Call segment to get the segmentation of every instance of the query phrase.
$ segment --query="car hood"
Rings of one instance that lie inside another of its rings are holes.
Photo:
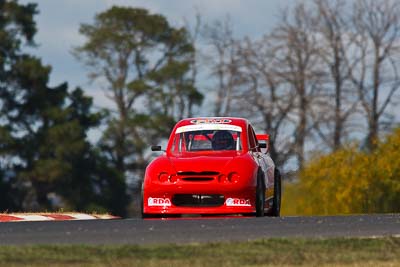
[[[200,156],[195,156],[185,155],[187,156],[175,157],[168,157],[171,163],[176,172],[205,172],[209,171],[216,172],[222,172],[227,165],[235,158],[235,155],[211,156],[202,155]]]

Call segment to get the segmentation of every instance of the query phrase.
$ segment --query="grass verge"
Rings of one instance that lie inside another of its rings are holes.
[[[256,241],[223,243],[177,245],[158,245],[148,246],[126,245],[99,246],[83,245],[45,245],[23,246],[0,246],[0,266],[132,266],[160,266],[164,267],[171,266],[177,267],[182,266],[196,267],[201,266],[312,266],[400,266],[400,238],[354,239],[338,238],[333,239],[269,239]]]

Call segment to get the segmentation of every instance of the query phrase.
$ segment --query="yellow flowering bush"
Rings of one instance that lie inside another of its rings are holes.
[[[373,152],[360,151],[356,145],[350,145],[330,154],[314,157],[299,174],[299,180],[293,183],[286,183],[283,196],[282,209],[282,215],[324,215],[368,213],[400,212],[400,129],[388,136],[385,141],[381,142]]]

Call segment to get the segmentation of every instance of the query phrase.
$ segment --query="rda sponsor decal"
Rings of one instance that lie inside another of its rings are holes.
[[[170,199],[166,198],[150,198],[152,197],[148,198],[148,206],[171,206],[171,202]]]
[[[227,198],[225,204],[227,206],[251,206],[250,201],[250,199],[231,198]]]
[[[193,124],[223,124],[229,123],[233,122],[229,119],[197,119],[189,121]]]

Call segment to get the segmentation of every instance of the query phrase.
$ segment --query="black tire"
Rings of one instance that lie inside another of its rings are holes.
[[[163,217],[159,214],[147,214],[143,212],[143,199],[142,197],[141,204],[141,218],[144,219],[158,218],[162,218]]]
[[[256,217],[262,217],[264,216],[265,200],[265,188],[262,176],[260,175],[259,174],[257,179],[256,196]]]
[[[143,194],[142,193],[141,200],[141,218],[144,218],[142,219],[147,218],[148,218],[147,214],[144,213],[144,205],[143,200],[144,202],[143,198]]]
[[[148,214],[145,214],[144,211],[144,188],[143,188],[144,186],[142,182],[141,191],[141,205],[140,203],[141,207],[141,218],[145,219],[146,218],[152,218],[152,216]]]
[[[275,178],[274,185],[274,195],[272,208],[269,214],[269,216],[275,217],[279,217],[280,216],[281,202],[281,175],[279,170],[277,169],[275,169],[274,180]]]

